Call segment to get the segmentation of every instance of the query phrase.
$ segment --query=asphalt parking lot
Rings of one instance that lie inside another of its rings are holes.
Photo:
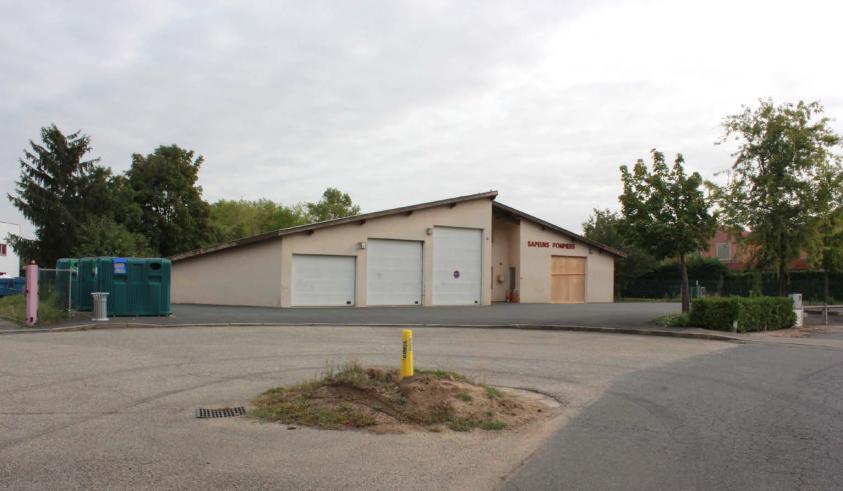
[[[680,311],[678,303],[648,302],[633,303],[619,302],[615,303],[576,304],[494,304],[490,306],[444,307],[379,307],[275,308],[181,304],[173,305],[173,315],[166,317],[112,318],[112,323],[141,323],[161,325],[193,324],[199,325],[239,323],[273,324],[399,325],[436,326],[466,325],[471,326],[556,325],[596,327],[654,327],[653,320],[661,315]],[[77,322],[86,322],[85,314]]]
[[[355,359],[368,364],[396,366],[400,357],[400,329],[356,327],[209,327],[197,328],[104,330],[3,336],[0,343],[0,488],[8,489],[174,489],[269,488],[284,489],[490,489],[498,485],[554,433],[600,396],[622,375],[735,348],[736,344],[712,341],[584,333],[509,330],[424,328],[415,331],[416,365],[457,370],[488,384],[536,389],[554,396],[564,404],[564,412],[557,420],[528,430],[498,433],[373,435],[361,432],[320,431],[259,423],[243,418],[216,420],[194,420],[195,408],[241,405],[265,389],[308,379],[323,370],[327,363]]]
[[[740,343],[660,337],[532,330],[419,328],[415,333],[417,366],[455,369],[487,384],[538,390],[559,400],[564,408],[556,419],[515,431],[499,433],[426,433],[375,435],[362,432],[321,431],[255,422],[249,419],[195,420],[195,408],[242,405],[267,388],[302,381],[318,374],[328,364],[355,359],[367,364],[395,366],[400,358],[400,329],[359,327],[214,327],[123,329],[25,334],[0,337],[0,489],[177,489],[266,488],[297,489],[558,489],[840,489],[843,485],[843,397],[837,388],[843,375],[843,327],[825,327],[752,334]]]

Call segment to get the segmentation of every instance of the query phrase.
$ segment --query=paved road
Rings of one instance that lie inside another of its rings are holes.
[[[415,330],[416,365],[459,370],[482,382],[503,386],[535,388],[553,394],[565,403],[565,413],[549,427],[539,426],[523,431],[390,435],[298,429],[290,432],[283,425],[260,424],[246,419],[198,420],[192,418],[195,408],[241,405],[268,388],[306,380],[323,370],[326,363],[357,359],[365,363],[396,366],[400,358],[400,329],[353,327],[218,327],[210,328],[132,329],[0,336],[0,489],[137,489],[492,489],[557,428],[598,396],[620,375],[683,359],[736,348],[734,343],[639,336],[512,330],[421,328]]]
[[[552,438],[550,442],[506,484],[506,490],[570,489],[575,490],[729,489],[786,490],[843,488],[843,347],[839,331],[826,333],[824,346],[815,342],[824,335],[811,335],[810,345],[798,346],[799,340],[776,339],[780,344],[751,344],[621,376],[603,396]]]
[[[398,359],[400,330],[383,328],[337,327],[219,327],[113,330],[4,336],[0,340],[0,489],[190,488],[492,489],[508,475],[508,489],[843,489],[843,404],[840,387],[843,379],[843,341],[834,338],[841,330],[816,331],[806,338],[756,336],[757,342],[747,345],[699,340],[544,331],[421,328],[416,330],[416,359],[419,366],[456,369],[488,384],[539,389],[563,400],[565,411],[554,427],[544,426],[522,432],[455,434],[370,435],[362,432],[329,432],[255,423],[244,418],[200,422],[192,418],[194,408],[241,405],[266,388],[305,380],[321,371],[326,363],[357,359],[369,364],[394,365]]]
[[[621,303],[564,305],[542,304],[495,304],[490,306],[450,307],[377,307],[355,308],[274,308],[211,306],[182,304],[173,306],[173,316],[163,318],[115,318],[112,322],[119,323],[128,321],[162,324],[266,323],[297,324],[319,323],[336,324],[372,324],[455,325],[503,325],[526,324],[533,325],[562,324],[582,326],[617,327],[652,327],[655,318],[664,314],[679,311],[679,304],[650,302],[646,303]]]

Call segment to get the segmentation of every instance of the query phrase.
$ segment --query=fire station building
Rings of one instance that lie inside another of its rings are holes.
[[[624,253],[497,202],[495,191],[481,193],[283,229],[172,256],[172,302],[185,303],[280,307],[315,306],[488,305],[494,302],[555,303],[609,302],[613,301],[614,261]]]

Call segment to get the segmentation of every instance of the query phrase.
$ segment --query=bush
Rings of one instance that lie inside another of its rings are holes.
[[[792,327],[796,321],[791,298],[783,297],[707,297],[693,300],[690,318],[691,325],[708,329],[727,331],[731,331],[736,322],[737,332],[745,332],[780,329]]]

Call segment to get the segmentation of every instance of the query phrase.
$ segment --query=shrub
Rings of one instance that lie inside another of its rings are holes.
[[[795,322],[792,299],[784,297],[707,297],[693,300],[690,321],[691,325],[714,330],[731,331],[735,322],[737,332],[745,332],[780,329],[792,327]]]

